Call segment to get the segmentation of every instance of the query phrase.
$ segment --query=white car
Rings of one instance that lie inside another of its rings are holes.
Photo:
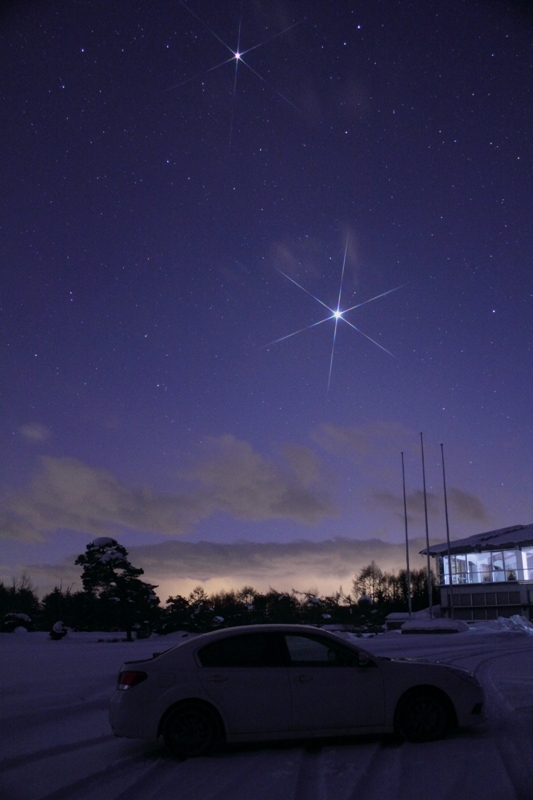
[[[162,735],[169,751],[180,758],[210,754],[223,741],[230,742],[396,732],[410,741],[430,741],[445,735],[452,727],[479,723],[485,718],[483,689],[475,676],[467,669],[425,662],[377,657],[329,632],[302,625],[253,625],[221,630],[193,637],[148,660],[126,662],[121,668],[110,708],[110,723],[116,736],[154,740]]]

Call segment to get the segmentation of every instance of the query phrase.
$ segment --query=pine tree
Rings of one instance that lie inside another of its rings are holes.
[[[158,606],[159,600],[153,591],[156,587],[142,581],[138,577],[144,573],[143,569],[134,567],[129,561],[127,550],[114,539],[107,537],[100,537],[87,545],[85,554],[81,554],[74,563],[83,567],[82,580],[85,592],[98,599],[108,619],[115,619],[125,629],[128,641],[132,641],[132,631],[134,624],[140,621],[145,622],[145,617],[151,618],[153,610]]]

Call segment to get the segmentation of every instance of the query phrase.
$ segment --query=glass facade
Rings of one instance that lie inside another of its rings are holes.
[[[529,547],[522,550],[517,549],[466,553],[440,557],[440,574],[441,584],[448,585],[453,584],[489,583],[509,581],[533,580],[533,547]]]

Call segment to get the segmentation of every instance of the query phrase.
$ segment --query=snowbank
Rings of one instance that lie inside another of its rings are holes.
[[[438,634],[461,633],[469,630],[469,626],[466,622],[459,620],[454,620],[442,618],[438,619],[425,618],[404,622],[401,627],[401,634],[417,634],[434,633]]]

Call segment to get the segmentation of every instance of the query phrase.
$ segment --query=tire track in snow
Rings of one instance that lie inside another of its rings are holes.
[[[27,765],[33,762],[59,755],[75,752],[96,745],[110,741],[115,740],[114,734],[102,734],[102,735],[79,741],[75,743],[67,744],[61,744],[42,749],[38,751],[9,758],[4,759],[0,761],[0,771],[5,771]]]
[[[533,720],[532,705],[521,709],[522,713],[517,716],[518,709],[511,703],[503,690],[502,683],[492,672],[502,659],[509,659],[526,654],[533,654],[533,643],[528,636],[529,642],[516,642],[511,650],[504,652],[496,652],[488,647],[486,656],[480,658],[483,652],[473,650],[457,654],[449,661],[455,663],[474,660],[473,671],[485,688],[487,703],[487,724],[491,735],[489,748],[494,750],[490,762],[498,761],[505,772],[513,794],[505,794],[500,800],[530,800],[533,796],[533,770],[530,766],[533,762],[533,744],[532,740]],[[531,680],[532,700],[533,706],[533,676]]]
[[[165,760],[163,755],[158,760],[157,764],[145,771],[141,778],[136,779],[134,785],[129,786],[113,796],[109,796],[109,800],[150,800],[162,797],[161,791],[171,784],[175,787],[179,785],[180,789],[179,795],[180,800],[184,800],[183,787],[181,784],[179,770],[179,762],[169,758]]]
[[[390,757],[387,754],[388,746],[384,744],[386,737],[374,737],[360,736],[337,740],[324,740],[320,749],[315,752],[314,743],[310,743],[303,752],[296,785],[293,800],[350,800],[354,798],[367,800],[367,793],[360,794],[360,788],[371,779],[375,764]],[[287,798],[293,797],[287,793]]]
[[[179,800],[216,800],[220,798],[237,800],[240,796],[257,800],[263,797],[267,800],[278,800],[272,793],[262,794],[260,789],[265,782],[264,753],[250,757],[246,755],[234,757],[221,755],[208,758],[197,758],[184,761],[179,761],[165,754],[160,757],[157,765],[129,787],[115,795],[106,795],[114,800],[162,800],[162,798],[174,798],[179,787]],[[261,774],[261,782],[257,781]]]
[[[180,794],[180,800],[224,800],[288,800],[293,795],[289,787],[294,781],[294,759],[295,748],[272,745],[270,743],[263,747],[252,745],[252,749],[235,746],[217,756],[203,760],[201,776],[198,772],[198,761],[192,760],[183,763],[180,775],[184,792]]]
[[[486,687],[489,707],[489,724],[494,744],[497,749],[515,793],[513,800],[531,800],[533,793],[533,743],[532,739],[533,725],[533,714],[529,706],[517,715],[517,711],[502,690],[497,678],[490,671],[495,667],[498,661],[511,659],[518,654],[531,653],[533,666],[533,649],[532,646],[508,653],[502,653],[485,659],[475,671]],[[533,695],[533,676],[530,685]]]
[[[453,760],[461,769],[456,779],[449,781],[450,774],[433,772],[432,800],[442,798],[483,796],[490,800],[531,800],[533,796],[533,715],[529,705],[521,708],[520,714],[505,693],[505,683],[525,685],[529,682],[526,675],[513,683],[507,677],[501,680],[494,674],[501,659],[512,659],[533,652],[533,642],[529,636],[527,642],[521,637],[505,651],[494,651],[493,643],[471,643],[463,650],[442,648],[435,654],[428,652],[416,656],[435,662],[463,665],[471,668],[485,688],[488,708],[488,723],[483,734],[483,726],[470,734],[459,732],[454,740],[453,736],[439,743],[443,750],[449,749]],[[413,762],[404,758],[396,777],[401,784],[388,793],[396,799],[422,797],[427,794],[413,780]],[[353,799],[371,800],[387,794],[387,787],[378,788],[380,781],[374,782],[370,779],[361,782]],[[462,750],[468,735],[468,763]],[[533,703],[533,666],[532,662],[531,681]],[[472,781],[472,771],[478,781]],[[440,759],[436,758],[434,764],[439,765]],[[502,781],[499,772],[506,776]]]
[[[105,697],[67,706],[64,705],[37,709],[9,716],[2,717],[2,725],[8,727],[11,732],[19,732],[42,723],[46,723],[53,719],[54,721],[67,720],[74,716],[79,716],[85,712],[98,711],[108,712],[109,706],[109,698]]]
[[[398,775],[402,756],[401,751],[404,746],[403,744],[393,747],[385,747],[382,740],[372,753],[371,757],[365,767],[363,772],[354,785],[350,786],[350,791],[345,800],[379,800],[398,797]]]
[[[497,752],[491,757],[492,742],[483,737],[452,737],[434,742],[416,744],[405,742],[392,747],[382,745],[367,764],[359,779],[352,782],[350,790],[346,795],[336,790],[326,795],[327,800],[424,800],[451,800],[456,797],[465,800],[480,796],[488,800],[514,800],[511,781],[502,779],[499,773],[503,766]],[[485,776],[485,791],[479,789]]]
[[[109,790],[114,782],[119,782],[120,793],[124,792],[128,782],[139,781],[139,771],[145,777],[147,772],[154,773],[160,769],[159,761],[146,766],[146,755],[142,760],[136,752],[110,763],[101,769],[97,770],[57,788],[35,799],[36,800],[81,800],[99,800],[103,798],[110,800],[115,796]]]
[[[313,747],[311,743],[308,747],[301,750],[300,763],[293,800],[327,800],[325,776],[324,773],[324,752],[322,748],[319,752],[313,752]]]

